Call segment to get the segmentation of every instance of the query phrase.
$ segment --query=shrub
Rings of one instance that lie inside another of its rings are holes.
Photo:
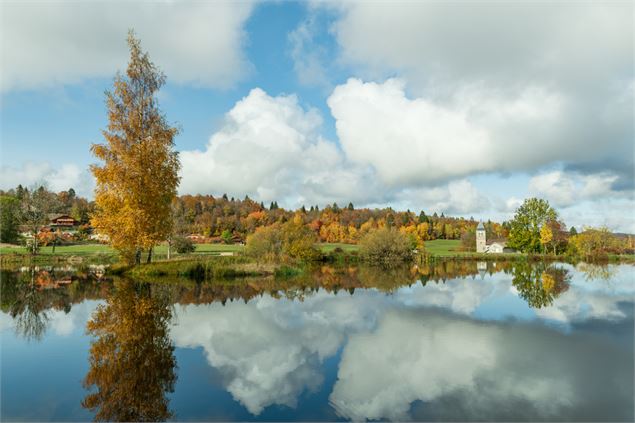
[[[257,229],[255,233],[251,235],[247,239],[245,253],[250,256],[268,260],[291,259],[295,259],[303,261],[311,261],[316,260],[320,257],[320,253],[314,246],[316,239],[315,233],[300,223],[294,220],[281,224],[277,224]]]
[[[270,226],[258,228],[255,233],[247,237],[245,251],[246,254],[250,256],[262,259],[272,260],[278,257],[282,251],[282,240],[279,225],[272,225]]]
[[[476,249],[476,238],[475,231],[473,230],[468,230],[461,235],[461,250],[464,251],[469,251],[474,252]]]
[[[175,237],[173,240],[173,245],[177,253],[181,254],[185,254],[194,252],[196,248],[193,243],[189,238],[183,237]]]
[[[221,233],[221,238],[224,244],[231,244],[232,242],[232,235],[231,231],[227,230],[223,230],[222,235]]]
[[[305,261],[310,261],[317,260],[320,256],[320,252],[313,246],[317,242],[317,238],[314,232],[300,222],[294,220],[286,223],[282,226],[282,246],[283,254],[289,257]]]
[[[606,228],[586,228],[583,232],[573,236],[569,239],[568,251],[569,255],[573,256],[582,257],[589,259],[604,259],[608,258],[608,254],[619,250],[619,240]]]
[[[381,228],[368,232],[360,241],[360,254],[363,260],[373,263],[380,264],[389,264],[401,262],[411,259],[412,255],[411,239],[407,235],[393,229],[385,228]]]

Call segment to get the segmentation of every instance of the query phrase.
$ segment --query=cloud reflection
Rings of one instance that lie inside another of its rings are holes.
[[[335,295],[322,290],[302,301],[285,299],[277,300],[267,295],[242,303],[177,306],[178,324],[172,328],[171,336],[178,347],[203,347],[209,364],[219,371],[226,389],[255,416],[272,404],[295,407],[301,394],[319,389],[323,383],[322,370],[324,359],[342,352],[337,379],[329,399],[340,416],[354,420],[373,419],[464,419],[479,416],[485,420],[493,416],[510,419],[519,416],[553,418],[568,415],[574,418],[584,416],[576,411],[595,404],[607,415],[620,419],[634,387],[628,369],[632,369],[632,351],[616,348],[610,339],[599,342],[595,336],[563,332],[557,327],[541,325],[539,321],[579,322],[589,319],[625,319],[618,303],[628,299],[618,278],[618,290],[598,283],[583,281],[583,274],[575,273],[570,288],[554,300],[551,306],[534,310],[535,320],[520,323],[516,318],[526,320],[527,310],[509,314],[511,308],[499,313],[493,321],[478,321],[476,310],[494,308],[493,303],[518,298],[512,291],[512,275],[498,274],[488,280],[451,279],[446,282],[403,287],[389,295],[370,289]],[[589,372],[588,368],[603,369],[599,372]],[[612,403],[613,409],[603,407]]]

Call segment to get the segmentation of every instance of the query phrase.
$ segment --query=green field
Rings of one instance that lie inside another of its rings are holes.
[[[55,255],[89,255],[102,253],[105,254],[116,254],[115,250],[106,245],[100,244],[83,244],[81,245],[59,246],[55,247]],[[14,253],[21,254],[27,254],[28,252],[25,247],[16,246],[8,247],[4,246],[0,248],[0,254],[10,254]],[[46,247],[42,247],[39,254],[44,255],[53,255],[53,246],[48,246]]]
[[[433,240],[429,241],[425,241],[425,252],[432,255],[440,257],[444,257],[460,255],[470,254],[470,252],[460,251],[461,244],[461,240]]]
[[[336,243],[319,243],[317,245],[320,250],[325,253],[331,252],[337,248],[341,248],[345,252],[351,252],[359,250],[359,246],[354,244]]]
[[[81,244],[83,245],[57,246],[55,249],[55,255],[77,255],[82,256],[96,254],[116,254],[116,251],[108,245],[100,244]],[[230,245],[220,244],[196,244],[196,253],[208,253],[233,252],[242,251],[244,246],[237,244]],[[8,254],[15,253],[24,254],[28,251],[23,247],[19,247],[0,247],[0,254]],[[160,245],[155,248],[154,252],[159,255],[163,255],[167,254],[167,245]],[[40,254],[45,255],[52,255],[53,248],[50,246],[40,248]]]
[[[55,255],[72,255],[83,256],[97,254],[116,254],[116,251],[108,245],[100,244],[81,244],[83,245],[57,246],[55,249]],[[244,245],[238,244],[195,244],[196,248],[196,253],[209,254],[224,252],[240,252],[244,250]],[[338,247],[346,252],[355,251],[359,248],[357,245],[338,243],[321,243],[316,245],[324,252],[330,252]],[[26,254],[27,250],[23,247],[16,246],[12,247],[0,246],[0,254],[10,254],[14,253],[21,254]],[[155,255],[167,255],[167,245],[159,245],[154,250]],[[40,248],[40,255],[52,255],[53,248],[50,246]]]

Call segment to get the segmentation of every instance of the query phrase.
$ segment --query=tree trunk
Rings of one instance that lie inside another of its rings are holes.
[[[147,262],[145,263],[151,263],[152,256],[153,250],[153,248],[150,248],[148,254],[147,258]]]
[[[171,240],[168,240],[167,245],[167,260],[170,260],[171,258],[171,244],[172,244]]]
[[[140,265],[141,261],[141,251],[138,247],[135,254],[135,265]]]

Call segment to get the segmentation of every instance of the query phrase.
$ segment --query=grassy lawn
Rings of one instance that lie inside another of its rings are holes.
[[[205,253],[228,252],[240,252],[244,250],[244,245],[238,244],[195,244],[196,248],[196,253]],[[167,253],[167,246],[160,246],[161,250],[160,251]]]
[[[108,245],[100,244],[81,244],[83,245],[57,246],[55,249],[55,255],[71,255],[84,256],[96,254],[116,254],[116,251]],[[426,251],[437,256],[450,256],[458,254],[464,254],[466,253],[454,250],[460,248],[460,241],[456,240],[435,240],[426,242]],[[195,244],[196,248],[196,253],[204,254],[208,253],[233,252],[240,252],[244,250],[244,245],[236,244]],[[339,243],[319,243],[315,245],[323,252],[328,253],[339,247],[346,252],[353,252],[359,249],[358,245]],[[23,247],[10,247],[4,246],[0,248],[0,254],[8,254],[15,253],[26,254],[27,250]],[[154,253],[158,255],[167,255],[167,244],[155,247]],[[40,254],[45,255],[52,255],[52,246],[41,247]]]
[[[321,251],[326,253],[330,252],[339,247],[345,252],[351,252],[359,250],[359,245],[340,243],[318,243],[317,246]]]
[[[57,246],[55,249],[55,255],[88,255],[101,253],[106,254],[116,254],[116,251],[108,245],[100,244],[81,244],[83,245]],[[244,250],[244,245],[236,244],[195,244],[196,248],[196,253],[201,253],[240,252]],[[330,252],[339,247],[346,252],[355,251],[359,248],[357,245],[346,244],[342,243],[320,243],[315,245],[324,252]],[[12,247],[4,246],[0,248],[0,254],[4,254],[19,253],[24,254],[28,251],[23,247],[18,246]],[[163,255],[167,254],[167,245],[160,245],[154,248],[154,252],[159,255]],[[40,254],[45,255],[52,255],[52,246],[41,247]]]
[[[469,252],[460,251],[461,244],[461,240],[433,240],[429,241],[425,241],[425,251],[430,254],[441,257],[461,255],[470,254]]]
[[[55,249],[55,255],[88,255],[101,253],[110,254],[116,254],[115,250],[106,245],[100,244],[86,244],[84,245],[58,246]],[[17,253],[26,254],[28,251],[23,247],[3,247],[0,248],[0,254],[6,254]],[[52,255],[53,247],[50,246],[40,248],[40,255]]]
[[[100,244],[81,244],[83,245],[57,246],[55,249],[55,255],[89,255],[101,253],[108,254],[116,254],[116,251],[108,245]],[[243,250],[244,246],[237,244],[233,245],[217,244],[196,244],[196,253],[238,252]],[[4,246],[0,248],[0,254],[20,253],[24,254],[28,251],[23,247],[8,247]],[[155,253],[160,254],[167,254],[167,245],[160,245],[155,248]],[[51,255],[53,248],[50,246],[40,248],[40,254],[45,255]]]

